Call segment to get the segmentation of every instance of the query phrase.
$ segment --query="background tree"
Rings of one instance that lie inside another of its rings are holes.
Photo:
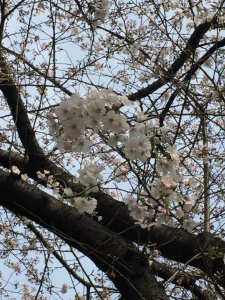
[[[1,258],[4,263],[1,280],[1,295],[7,299],[157,299],[224,299],[225,278],[224,205],[224,111],[225,107],[224,88],[224,65],[225,28],[224,1],[150,1],[67,1],[61,0],[43,1],[33,0],[9,1],[1,0],[0,52],[1,128],[0,172],[1,236]],[[55,273],[69,277],[62,284],[54,280]],[[83,261],[83,255],[91,260],[98,269]]]

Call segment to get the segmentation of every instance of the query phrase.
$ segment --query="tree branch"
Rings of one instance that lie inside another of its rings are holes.
[[[156,261],[151,261],[150,263],[153,270],[154,274],[162,278],[167,281],[168,280],[176,285],[181,286],[192,292],[199,300],[211,300],[213,299],[210,294],[209,291],[203,289],[195,283],[202,277],[200,276],[195,276],[195,275],[194,271],[193,274],[188,274],[187,272],[183,272],[174,268],[172,268]]]
[[[156,280],[148,263],[148,259],[142,256],[132,244],[127,242],[124,238],[108,229],[85,215],[79,213],[76,209],[65,204],[51,196],[43,192],[36,187],[32,186],[21,180],[16,180],[0,169],[0,187],[1,193],[0,204],[15,213],[26,217],[32,220],[51,231],[67,242],[70,246],[75,247],[86,255],[104,272],[105,272],[119,290],[124,298],[128,300],[145,300],[168,299],[162,286]]]
[[[190,261],[191,266],[198,268],[204,272],[209,276],[213,277],[214,274],[221,275],[221,278],[214,277],[221,286],[225,287],[225,266],[223,261],[223,257],[225,254],[225,242],[209,233],[201,233],[197,235],[186,232],[182,229],[169,227],[163,225],[160,227],[151,225],[150,230],[144,229],[137,225],[135,225],[135,221],[129,214],[127,207],[124,203],[115,200],[109,195],[105,194],[101,191],[96,193],[91,193],[90,196],[98,200],[97,210],[99,215],[102,216],[101,224],[127,239],[140,245],[147,244],[156,244],[163,256],[169,259],[184,263]],[[74,191],[79,191],[76,184],[71,183],[72,175],[67,173],[52,163],[51,161],[44,159],[35,164],[29,159],[23,170],[32,178],[37,181],[37,176],[34,170],[39,170],[38,165],[47,170],[50,170],[51,174],[59,174],[60,178]],[[0,162],[2,163],[8,160],[6,159],[7,153],[1,149],[0,153]],[[15,161],[13,160],[14,156],[11,153],[11,162],[16,165],[16,162],[23,161],[18,159],[18,155],[15,155]],[[212,249],[215,249],[216,257],[210,257],[210,253]],[[7,164],[3,166],[7,167]],[[3,157],[4,161],[1,158]]]
[[[192,34],[187,43],[185,48],[184,49],[181,53],[179,57],[175,60],[166,73],[166,75],[144,88],[139,90],[135,93],[129,95],[128,98],[131,100],[135,100],[144,98],[149,95],[151,94],[172,80],[174,76],[184,64],[187,60],[189,58],[191,58],[191,54],[194,53],[199,44],[200,41],[203,36],[210,28],[212,24],[216,23],[216,19],[215,18],[210,22],[205,22],[202,24],[198,25],[194,32]]]
[[[182,82],[183,83],[189,82],[191,78],[196,72],[207,60],[207,59],[211,57],[213,53],[220,48],[225,46],[225,38],[223,40],[219,41],[217,41],[199,60],[195,63],[194,63],[190,69],[186,74]],[[171,95],[166,105],[161,114],[160,121],[160,126],[163,126],[164,120],[167,113],[169,112],[170,108],[179,92],[181,89],[182,88],[177,88]]]

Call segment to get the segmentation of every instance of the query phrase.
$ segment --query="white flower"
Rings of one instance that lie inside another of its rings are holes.
[[[176,210],[176,215],[178,218],[182,218],[184,215],[184,211],[183,210],[179,208],[179,209]]]
[[[12,170],[11,168],[12,173],[17,174],[19,175],[20,173],[20,171],[16,166],[12,166]]]
[[[116,147],[118,142],[125,142],[127,140],[126,136],[122,135],[117,134],[119,135],[114,135],[110,137],[109,138],[107,142],[107,144],[111,146],[112,147]]]
[[[102,89],[100,93],[100,94],[101,99],[103,99],[107,106],[111,108],[114,105],[118,102],[118,96],[109,89]]]
[[[45,176],[50,174],[50,171],[44,170],[44,173],[42,173],[39,171],[37,171],[37,175],[39,179],[43,180],[47,179],[47,176]]]
[[[192,198],[188,198],[188,200],[186,200],[183,206],[183,209],[187,212],[191,211],[193,207],[193,205],[194,207],[196,203],[196,199],[194,198],[190,199]]]
[[[147,115],[142,112],[138,112],[137,116],[137,120],[140,122],[141,122],[147,119]]]
[[[145,211],[141,208],[139,207],[136,208],[132,210],[131,211],[130,216],[132,216],[135,220],[139,220],[143,219],[146,215]]]
[[[72,123],[71,121],[71,126],[66,126],[64,129],[64,138],[68,140],[73,141],[75,139],[79,138],[81,136],[82,132],[81,130],[84,129],[81,126],[81,124],[75,120],[74,119]]]
[[[91,214],[92,214],[95,209],[96,209],[97,205],[97,200],[94,198],[90,198],[87,205],[86,206],[86,213]]]
[[[127,154],[128,158],[133,159],[138,159],[144,162],[151,156],[151,145],[149,140],[145,135],[141,135],[139,136],[135,136],[129,139],[124,143],[125,147],[125,150]]]
[[[92,101],[91,101],[87,107],[87,110],[88,114],[96,119],[101,119],[103,115],[104,115],[106,111],[104,106],[105,104],[103,100],[99,99],[98,100]]]
[[[63,192],[64,192],[65,195],[69,197],[73,197],[73,192],[71,188],[65,188]]]
[[[104,124],[104,130],[106,131],[111,130],[109,131],[113,131],[116,133],[120,133],[125,130],[129,129],[129,124],[128,126],[126,117],[123,116],[119,114],[117,114],[113,111],[109,111],[106,115],[102,120]]]
[[[26,174],[21,174],[21,179],[25,181],[28,181],[28,175]]]
[[[91,128],[94,132],[98,132],[100,125],[100,121],[94,118],[87,118],[86,123],[87,127]]]
[[[125,96],[122,96],[119,98],[121,103],[126,106],[133,106],[134,104],[134,102],[130,100]]]
[[[173,201],[174,202],[178,202],[180,199],[179,194],[176,192],[170,189],[167,191],[168,193],[166,196],[166,201],[169,202]]]
[[[66,140],[63,144],[63,148],[60,150],[63,150],[71,152],[72,150],[72,143],[70,142],[66,142]]]
[[[49,126],[49,130],[50,134],[54,136],[55,135],[59,135],[59,124],[57,123],[53,120],[47,120],[47,125]]]
[[[195,227],[197,226],[197,223],[194,221],[190,219],[186,219],[183,223],[183,228],[189,232],[193,232],[192,231],[194,228]]]
[[[180,152],[176,149],[176,145],[172,145],[174,146],[169,146],[167,149],[167,151],[170,155],[173,160],[175,160],[179,161],[180,159]]]
[[[101,94],[101,91],[100,93],[95,90],[91,90],[86,94],[86,98],[87,102],[93,101],[99,99]]]
[[[136,209],[137,207],[137,201],[134,197],[130,196],[125,198],[124,199],[124,203],[128,205],[128,209],[131,210]]]
[[[89,151],[92,144],[91,141],[88,141],[87,138],[79,138],[78,140],[73,143],[74,151],[76,152],[80,152],[85,153]]]
[[[76,94],[71,95],[71,97],[67,100],[71,102],[71,106],[75,108],[83,108],[85,106],[85,102],[84,101],[79,95],[75,93]]]
[[[71,119],[73,114],[72,105],[72,101],[67,100],[62,102],[61,101],[60,105],[58,105],[60,106],[55,109],[55,112],[58,118],[62,121],[67,119]]]
[[[111,146],[112,147],[116,147],[119,140],[118,137],[118,135],[114,135],[108,138],[110,139],[107,140],[107,144]]]
[[[92,214],[95,209],[97,205],[97,200],[93,198],[92,197],[89,201],[87,198],[81,197],[77,197],[76,199],[75,197],[75,201],[74,205],[80,213],[84,213],[85,212],[89,214]]]
[[[102,47],[100,44],[96,43],[95,45],[94,43],[94,47],[95,51],[99,52],[104,49]]]
[[[92,165],[86,165],[85,164],[84,169],[77,170],[80,175],[79,180],[87,187],[89,192],[91,191],[96,192],[99,190],[98,185],[102,179],[103,178],[101,174],[99,173],[103,170],[104,166],[102,165],[99,166],[95,164],[90,164]]]

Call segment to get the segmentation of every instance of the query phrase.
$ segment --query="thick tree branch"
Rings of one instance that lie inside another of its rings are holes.
[[[142,256],[132,244],[127,242],[124,238],[108,229],[85,215],[79,213],[76,209],[65,204],[40,190],[35,186],[31,186],[21,180],[16,180],[6,173],[0,170],[0,187],[1,193],[0,204],[15,213],[26,217],[32,220],[51,231],[67,242],[70,246],[75,247],[86,255],[104,272],[105,272],[115,285],[120,291],[124,299],[131,300],[136,300],[140,299],[145,300],[168,299],[162,286],[156,280],[148,263],[148,259]]]
[[[2,76],[4,75],[6,79],[1,80],[0,85],[0,89],[7,100],[10,109],[12,114],[13,119],[17,127],[18,133],[21,141],[24,147],[27,155],[31,152],[37,154],[44,154],[36,139],[34,130],[33,129],[28,118],[26,109],[23,103],[19,93],[18,89],[15,84],[8,71],[7,65],[3,57],[0,54],[0,65]]]
[[[223,259],[225,252],[225,242],[209,233],[201,233],[197,235],[191,234],[181,229],[164,226],[152,226],[149,230],[143,229],[139,226],[135,225],[135,220],[130,216],[126,205],[113,199],[110,195],[105,194],[101,192],[91,193],[91,197],[97,198],[98,202],[97,210],[99,215],[103,216],[101,223],[103,225],[124,237],[140,245],[147,244],[156,244],[164,257],[183,263],[190,261],[189,265],[200,269],[208,275],[212,277],[216,274],[221,274],[221,278],[214,277],[221,286],[225,287],[225,267]],[[47,170],[50,170],[51,174],[60,174],[59,177],[75,191],[79,191],[76,184],[71,183],[72,176],[56,166],[46,158],[47,159],[39,160],[35,165],[32,160],[28,160],[27,164],[24,165],[24,171],[32,178],[36,180],[37,178],[34,169],[39,170],[38,166]],[[2,164],[7,161],[7,152],[0,150],[0,161]],[[22,158],[18,159],[18,155],[15,155],[15,162],[13,159],[14,155],[11,154],[11,163],[22,162]],[[213,249],[214,249],[215,256],[209,256]]]

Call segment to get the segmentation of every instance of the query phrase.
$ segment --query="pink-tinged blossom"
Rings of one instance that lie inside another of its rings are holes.
[[[71,33],[74,35],[78,35],[80,32],[80,28],[78,27],[74,27],[76,28],[71,28]]]
[[[47,72],[47,76],[52,77],[54,74],[53,70],[48,70]]]
[[[144,207],[139,206],[136,199],[134,197],[130,196],[125,198],[124,199],[124,203],[128,205],[128,208],[130,212],[130,216],[131,216],[136,220],[137,220],[141,223],[143,223],[146,216],[146,211],[142,208]]]

